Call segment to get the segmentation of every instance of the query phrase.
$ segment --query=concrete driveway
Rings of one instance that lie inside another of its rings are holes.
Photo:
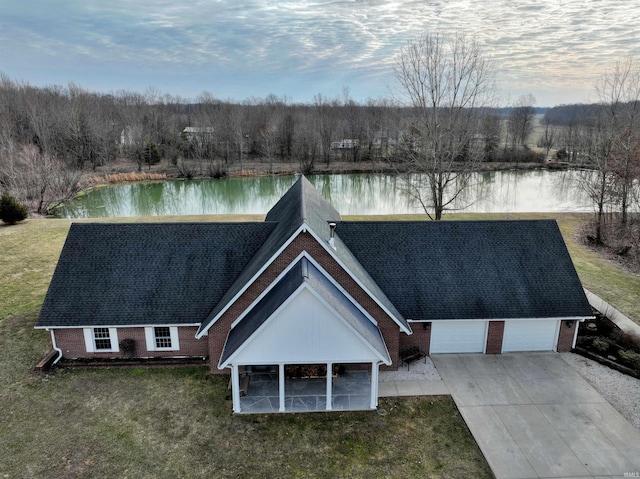
[[[640,477],[640,432],[626,420],[557,353],[516,353],[499,355],[433,355],[431,358],[447,386],[463,417],[497,478],[636,477]]]

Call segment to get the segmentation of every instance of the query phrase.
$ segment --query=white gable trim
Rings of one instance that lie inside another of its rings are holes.
[[[229,367],[233,364],[236,357],[254,341],[274,320],[296,297],[300,295],[302,291],[308,291],[316,298],[339,320],[352,332],[355,337],[383,363],[388,365],[392,364],[391,363],[387,349],[387,358],[384,357],[357,331],[329,304],[310,286],[305,282],[293,292],[256,330],[252,335],[231,354],[224,363],[219,363],[217,368],[222,369]],[[228,340],[230,332],[228,333],[225,347]],[[370,359],[366,360],[362,362],[370,362]]]
[[[231,329],[238,325],[248,313],[259,303],[261,299],[269,293],[294,266],[303,258],[305,258],[315,266],[321,273],[326,278],[352,303],[375,325],[377,326],[377,321],[332,277],[329,274],[307,251],[302,251],[283,271],[272,283],[267,286],[267,287],[231,325]]]
[[[335,310],[335,308],[331,305],[316,291],[312,287],[305,285],[310,292],[329,310],[346,325],[347,328],[370,350],[378,357],[380,361],[387,365],[391,365],[390,356],[384,338],[382,338],[385,349],[387,354],[387,358],[383,357],[367,340],[365,340],[359,332]],[[383,335],[380,333],[381,337]]]
[[[291,236],[261,268],[254,275],[234,296],[213,319],[209,321],[210,322],[195,335],[196,339],[200,339],[204,335],[208,334],[208,331],[213,324],[218,321],[221,316],[233,305],[256,280],[272,263],[293,241],[300,233],[306,231],[304,222]]]
[[[207,325],[196,334],[196,338],[198,339],[207,334],[209,329],[239,298],[275,260],[293,241],[302,232],[308,232],[331,256],[364,291],[370,297],[378,304],[388,316],[392,318],[403,331],[408,335],[412,334],[411,329],[407,327],[394,315],[362,284],[336,255],[334,250],[324,241],[304,222],[301,225],[290,237],[276,252],[240,290]]]
[[[375,295],[363,284],[359,280],[342,261],[338,258],[333,249],[327,242],[318,237],[314,231],[309,228],[309,232],[318,242],[350,276],[365,292],[368,296],[372,298],[376,304],[381,307],[386,314],[394,320],[397,324],[406,334],[411,335],[412,333],[411,329],[407,327],[379,301]],[[346,245],[344,245],[345,249]]]

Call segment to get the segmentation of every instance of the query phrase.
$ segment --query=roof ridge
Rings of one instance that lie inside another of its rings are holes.
[[[300,195],[301,214],[301,218],[300,218],[302,222],[307,223],[308,218],[307,213],[307,207],[305,199],[306,188],[305,184],[310,182],[302,174],[299,180],[301,184]]]

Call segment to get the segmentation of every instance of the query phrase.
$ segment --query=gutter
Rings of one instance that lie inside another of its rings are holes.
[[[50,330],[53,349],[58,353],[58,357],[52,362],[52,366],[56,364],[61,359],[62,359],[63,354],[62,349],[57,346],[53,329],[47,329],[49,332]]]

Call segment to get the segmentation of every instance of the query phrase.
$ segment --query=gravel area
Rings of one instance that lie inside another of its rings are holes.
[[[404,365],[400,366],[398,371],[383,371],[379,373],[379,382],[410,380],[440,380],[441,378],[433,363],[429,357],[425,357],[426,361],[422,360],[412,363],[409,369]]]
[[[573,367],[585,378],[587,382],[599,392],[618,412],[637,428],[640,429],[640,380],[611,369],[594,361],[573,353],[566,353],[561,355],[565,361]]]

